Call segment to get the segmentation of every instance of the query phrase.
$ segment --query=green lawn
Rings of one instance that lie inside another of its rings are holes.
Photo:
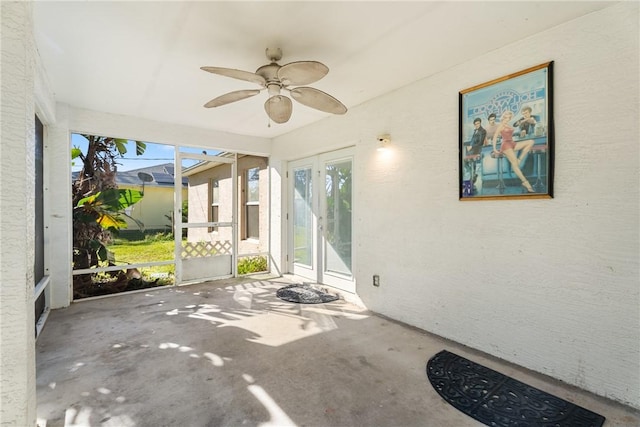
[[[116,265],[146,263],[159,261],[174,260],[174,241],[166,237],[156,238],[148,237],[144,240],[136,240],[116,239],[115,242],[106,248],[115,254]],[[175,265],[168,265],[138,268],[146,281],[152,281],[159,278],[158,284],[165,285],[174,283]],[[238,274],[246,274],[267,271],[268,267],[267,258],[263,256],[257,256],[255,257],[243,257],[238,260]]]
[[[150,240],[130,241],[118,239],[115,243],[107,247],[110,251],[114,253],[116,262],[119,265],[123,263],[132,264],[174,260],[174,244],[173,240],[162,240],[154,241]],[[175,271],[175,267],[172,263],[171,265],[167,265],[139,268],[145,280],[149,281],[154,280],[160,276],[162,284],[172,284]]]

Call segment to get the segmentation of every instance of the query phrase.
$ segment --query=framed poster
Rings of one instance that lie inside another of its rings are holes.
[[[461,201],[475,200],[500,199],[553,198],[553,107],[552,62],[549,62],[466,89],[459,93],[459,197]]]

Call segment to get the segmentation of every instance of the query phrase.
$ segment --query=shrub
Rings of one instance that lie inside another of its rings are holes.
[[[153,234],[146,234],[145,237],[145,241],[152,242],[168,241],[172,241],[174,238],[172,233],[170,232],[156,232]]]
[[[238,274],[241,275],[268,271],[268,264],[266,256],[255,256],[253,257],[247,257],[239,259],[238,264]]]

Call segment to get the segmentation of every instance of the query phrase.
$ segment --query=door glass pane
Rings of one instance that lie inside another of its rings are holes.
[[[325,254],[325,271],[338,273],[351,276],[352,260],[351,252],[352,232],[352,160],[344,160],[333,163],[327,163],[325,167],[326,184],[326,203]]]
[[[294,262],[311,267],[313,254],[313,223],[312,200],[312,169],[308,167],[294,170],[294,187],[293,214]]]

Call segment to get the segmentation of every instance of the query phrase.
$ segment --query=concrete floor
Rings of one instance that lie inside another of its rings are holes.
[[[259,280],[235,279],[212,283],[148,291],[75,303],[69,308],[53,311],[37,344],[37,411],[40,427],[71,426],[351,426],[482,426],[443,401],[431,386],[425,373],[427,359],[444,348],[606,416],[606,426],[640,426],[639,412],[592,395],[413,328],[383,318],[344,300],[318,305],[298,305],[276,299],[275,290],[293,282],[291,277]]]

